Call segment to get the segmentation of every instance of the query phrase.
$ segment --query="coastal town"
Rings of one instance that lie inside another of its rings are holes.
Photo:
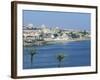
[[[31,46],[36,45],[36,46],[40,45],[56,43],[60,42],[75,41],[85,40],[90,39],[90,32],[85,30],[80,30],[66,29],[61,29],[58,27],[50,28],[47,26],[43,24],[39,26],[33,26],[33,24],[30,24],[26,26],[23,26],[23,45],[26,46]]]

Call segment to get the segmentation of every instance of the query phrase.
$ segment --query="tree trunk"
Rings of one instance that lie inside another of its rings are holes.
[[[33,59],[33,55],[31,53],[31,66],[32,68]]]
[[[58,67],[61,67],[61,61],[59,61]]]

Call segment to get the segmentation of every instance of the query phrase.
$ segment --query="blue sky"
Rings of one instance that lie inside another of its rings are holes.
[[[90,30],[91,24],[90,26],[91,22],[90,24],[91,16],[91,14],[89,13],[82,13],[68,12],[61,12],[47,11],[41,11],[27,10],[23,10],[23,25],[33,24],[35,26],[39,26],[43,24],[49,27],[57,27],[65,29],[75,29],[82,30],[86,30],[90,31]]]

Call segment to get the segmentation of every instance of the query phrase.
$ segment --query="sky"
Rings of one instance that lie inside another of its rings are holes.
[[[91,24],[90,19],[91,21],[91,14],[89,13],[83,13],[69,12],[64,12],[50,11],[43,11],[29,10],[23,10],[23,25],[33,24],[35,26],[40,26],[44,24],[44,25],[49,27],[51,28],[58,27],[64,29],[74,29],[78,30],[76,29],[81,30],[86,30],[90,31]]]

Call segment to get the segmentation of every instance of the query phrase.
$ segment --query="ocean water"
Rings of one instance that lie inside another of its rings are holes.
[[[60,67],[73,67],[86,66],[90,66],[91,64],[91,53],[90,46],[91,48],[90,40],[82,40],[84,41],[79,41],[67,42],[54,44],[46,45],[38,46],[33,46],[33,48],[35,47],[36,49],[36,53],[33,57],[33,59],[31,63],[30,47],[24,47],[23,50],[23,69],[29,69],[44,68],[54,68],[58,67],[58,66],[60,63]],[[57,59],[57,55],[61,53],[63,53],[64,57],[62,61],[59,63],[59,60]]]

